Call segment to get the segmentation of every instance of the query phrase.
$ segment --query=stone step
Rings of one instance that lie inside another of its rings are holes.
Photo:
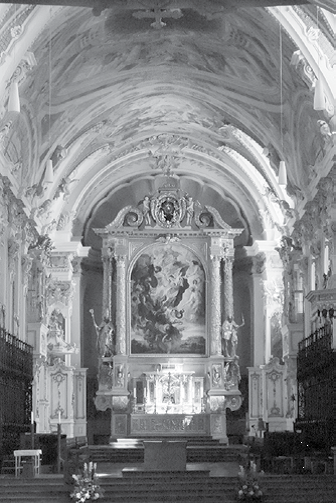
[[[169,477],[171,481],[172,480],[182,479],[183,481],[193,479],[202,479],[210,476],[210,470],[202,470],[182,471],[178,471],[170,472],[158,470],[153,471],[149,470],[144,470],[136,468],[124,468],[122,471],[123,478],[140,480],[145,477],[162,481],[165,477]]]
[[[140,444],[129,448],[129,443],[125,443],[122,447],[118,448],[115,444],[108,446],[89,446],[89,451],[93,462],[109,462],[113,463],[120,462],[130,463],[135,462],[144,462],[144,446]],[[211,446],[198,445],[188,445],[186,449],[187,462],[193,463],[233,461],[237,461],[240,454],[244,451],[244,447],[230,447],[216,443]]]
[[[217,503],[222,500],[228,503],[234,503],[236,499],[237,477],[227,477],[193,478],[188,480],[184,474],[175,474],[171,472],[160,477],[155,473],[146,473],[140,478],[103,477],[99,478],[99,483],[105,492],[103,501],[112,501],[118,503],[170,503],[174,502],[183,503]],[[261,478],[261,486],[265,492],[267,502],[274,503],[333,503],[335,478],[331,475],[314,476],[308,475],[288,476],[278,476],[266,475]],[[0,478],[1,503],[21,503],[25,502],[64,503],[70,501],[69,494],[72,487],[64,484],[62,476],[40,477],[29,479]]]
[[[1,473],[2,475],[11,474],[15,475],[15,460],[13,456],[12,458],[8,458],[3,460],[2,462],[1,469]]]

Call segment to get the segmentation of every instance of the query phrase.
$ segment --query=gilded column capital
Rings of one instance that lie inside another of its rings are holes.
[[[125,267],[126,263],[126,256],[124,255],[115,255],[115,259],[118,266],[121,267]]]

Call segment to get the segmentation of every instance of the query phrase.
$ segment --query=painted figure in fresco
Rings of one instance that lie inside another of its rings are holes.
[[[90,312],[96,332],[97,336],[97,350],[100,357],[108,357],[113,356],[114,352],[114,340],[115,332],[113,324],[110,320],[108,310],[105,314],[102,323],[99,325],[96,323],[94,315],[94,310],[90,308]]]
[[[237,356],[236,354],[236,350],[238,342],[238,329],[245,324],[244,318],[242,316],[242,323],[243,324],[239,325],[233,320],[232,316],[228,316],[226,320],[223,322],[222,329],[223,354],[226,357],[233,357]]]

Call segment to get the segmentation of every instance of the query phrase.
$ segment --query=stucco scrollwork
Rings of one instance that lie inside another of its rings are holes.
[[[70,281],[56,281],[48,277],[47,282],[47,300],[49,307],[57,302],[62,302],[65,306],[69,306],[70,301],[72,299],[74,292],[74,284]]]
[[[97,395],[94,399],[95,407],[96,405],[97,410],[104,411],[105,411],[109,408],[112,409],[112,398],[111,396],[103,395]]]
[[[241,407],[242,401],[242,397],[239,395],[235,395],[233,396],[226,396],[226,407],[233,411],[237,410]]]

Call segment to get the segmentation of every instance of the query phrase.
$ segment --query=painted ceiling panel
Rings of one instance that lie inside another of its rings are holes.
[[[96,9],[92,14],[93,1],[69,2],[34,2],[35,8],[19,5],[7,12],[1,33],[4,54],[15,40],[22,45],[30,39],[22,54],[31,55],[28,69],[20,82],[21,114],[20,125],[7,141],[6,156],[13,164],[24,163],[24,168],[17,168],[22,192],[28,194],[34,208],[44,204],[40,190],[47,160],[53,159],[54,183],[42,195],[49,200],[52,211],[74,215],[76,232],[83,233],[83,244],[98,245],[91,228],[108,224],[123,206],[137,203],[148,193],[154,191],[154,178],[169,171],[180,177],[183,189],[204,204],[216,206],[227,224],[245,229],[240,242],[247,244],[262,234],[262,213],[269,211],[269,221],[280,225],[284,218],[277,216],[281,201],[289,195],[295,202],[312,181],[313,171],[306,166],[314,166],[325,154],[325,141],[317,127],[318,114],[313,109],[314,72],[304,74],[301,56],[293,64],[293,55],[298,49],[293,39],[279,22],[281,15],[295,16],[311,30],[316,24],[313,2],[291,2],[214,0],[207,2],[199,0],[179,0],[110,1],[94,2]],[[277,181],[280,160],[285,160],[288,166],[287,196],[283,192]],[[327,31],[327,22],[320,9],[320,25]],[[320,40],[329,48],[329,35]],[[28,137],[33,148],[25,148]],[[4,90],[7,97],[9,87],[8,80]],[[25,24],[21,31],[15,23]],[[274,5],[288,7],[270,9]]]

